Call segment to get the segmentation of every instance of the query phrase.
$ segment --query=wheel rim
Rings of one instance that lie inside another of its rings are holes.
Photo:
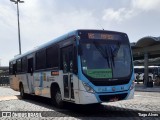
[[[58,103],[59,105],[62,100],[61,96],[60,91],[57,91],[55,98],[57,103]]]

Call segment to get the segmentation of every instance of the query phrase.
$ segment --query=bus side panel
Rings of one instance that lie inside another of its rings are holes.
[[[46,71],[44,72],[40,72],[34,73],[34,86],[35,94],[41,96],[51,98],[51,95],[50,91],[51,89],[51,85],[55,83],[58,84],[62,94],[62,100],[63,98],[63,93],[64,95],[63,88],[63,81],[62,83],[63,79],[62,73],[63,72],[59,71],[59,75],[52,75],[50,74],[54,71]]]
[[[16,91],[19,91],[19,82],[18,77],[14,75],[10,75],[10,88],[11,88]]]
[[[79,104],[91,104],[98,103],[99,102],[97,98],[96,97],[95,93],[91,93],[86,91],[86,88],[85,90],[83,83],[82,85],[82,80],[79,80]]]
[[[40,72],[34,73],[34,88],[35,94],[41,96],[50,98],[51,97],[50,92],[51,84],[54,82],[58,82],[59,76],[51,76],[51,71],[46,71],[44,72]]]
[[[51,71],[53,70],[49,71],[45,71],[34,73],[34,86],[35,94],[41,96],[51,98],[51,92],[50,94],[51,86],[51,85],[55,83],[58,84],[59,87],[61,92],[62,98],[64,100],[70,101],[74,102],[78,104],[80,103],[79,98],[79,80],[77,76],[73,74],[73,89],[74,97],[73,99],[71,98],[68,99],[64,98],[64,89],[63,76],[63,74],[64,76],[63,71],[59,70],[61,71],[55,71],[58,72],[58,75],[52,75],[52,72],[55,70]],[[53,89],[54,91],[54,88]]]
[[[22,74],[18,76],[20,81],[21,82],[22,82],[24,90],[24,93],[30,93],[29,90],[29,80],[27,80],[27,74]]]
[[[27,75],[23,74],[20,74],[22,75],[18,75],[14,76],[16,75],[11,75],[10,78],[10,87],[14,90],[19,91],[19,87],[21,81],[22,82],[24,90],[25,93],[29,93],[28,84],[25,76]]]
[[[59,87],[62,95],[62,99],[64,99],[64,92],[63,77],[63,72],[61,71],[57,72],[60,74],[56,75],[54,75],[50,74],[54,71],[47,71],[43,72],[40,72],[34,73],[34,84],[35,94],[37,95],[46,97],[51,98],[51,92],[50,94],[51,86],[51,85],[55,83],[58,84]],[[78,77],[76,82],[74,82],[74,85],[75,87],[78,81]],[[75,88],[74,89],[78,90],[78,86]],[[73,79],[75,79],[74,77]],[[54,88],[53,89],[54,91]]]
[[[50,92],[52,83],[58,83],[60,88],[62,87],[60,85],[62,84],[60,83],[61,79],[59,75],[52,76],[52,74],[51,76],[52,71],[48,71],[43,73],[43,78],[42,76],[43,80],[43,83],[41,92],[41,96],[42,96],[46,97],[51,98],[51,93]]]
[[[79,80],[77,76],[75,75],[73,75],[73,87],[74,93],[75,103],[79,104],[80,103],[79,90]]]

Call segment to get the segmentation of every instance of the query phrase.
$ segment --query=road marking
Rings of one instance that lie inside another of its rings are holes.
[[[20,95],[16,95],[18,96],[2,96],[0,97],[0,101],[13,100],[20,99],[21,98]]]

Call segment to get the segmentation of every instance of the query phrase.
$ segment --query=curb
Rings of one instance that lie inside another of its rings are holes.
[[[160,88],[135,88],[135,91],[148,92],[160,92]]]

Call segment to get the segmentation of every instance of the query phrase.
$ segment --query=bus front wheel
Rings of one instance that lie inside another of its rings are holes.
[[[55,107],[59,108],[63,108],[64,104],[63,100],[62,99],[60,89],[57,87],[53,89],[51,97],[52,102]]]

